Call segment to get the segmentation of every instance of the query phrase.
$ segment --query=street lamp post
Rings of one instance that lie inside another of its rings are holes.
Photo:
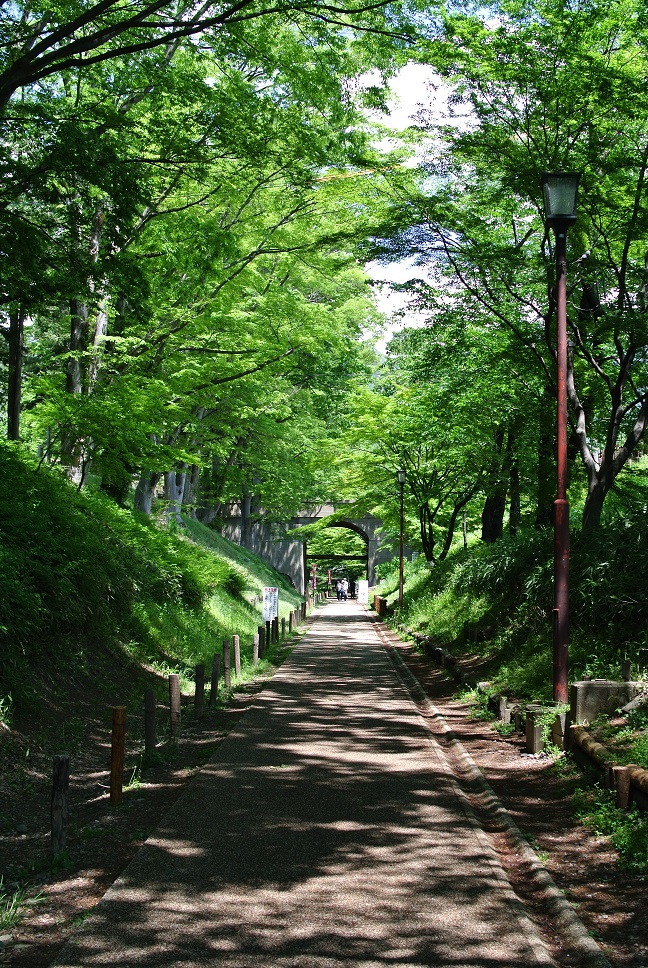
[[[568,229],[576,220],[576,204],[580,173],[557,172],[543,174],[542,179],[546,221],[555,234],[556,279],[557,359],[557,494],[554,506],[554,597],[553,620],[553,699],[563,704],[568,701],[569,582],[569,504],[567,497],[567,330],[566,303],[566,238]]]
[[[403,607],[404,566],[404,486],[406,478],[406,471],[400,468],[397,472],[397,477],[400,493],[400,527],[399,550],[399,609]]]

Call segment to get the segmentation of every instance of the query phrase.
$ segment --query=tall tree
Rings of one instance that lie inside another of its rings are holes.
[[[555,346],[552,321],[553,251],[543,222],[539,183],[542,170],[581,170],[583,175],[578,227],[570,232],[570,332],[572,344],[568,383],[572,423],[586,477],[583,526],[598,524],[606,496],[643,437],[648,413],[648,375],[644,364],[648,335],[645,293],[648,204],[645,190],[648,128],[643,83],[646,69],[644,5],[630,0],[611,6],[582,0],[568,5],[560,0],[509,1],[489,6],[488,15],[449,10],[445,22],[446,41],[432,46],[430,59],[452,87],[451,105],[461,120],[444,126],[422,114],[421,125],[438,135],[437,148],[426,164],[424,190],[417,205],[409,203],[410,223],[418,227],[403,234],[400,245],[420,254],[434,280],[426,295],[428,306],[463,290],[465,303],[492,328],[506,328],[518,341],[520,351],[533,361],[553,395]]]

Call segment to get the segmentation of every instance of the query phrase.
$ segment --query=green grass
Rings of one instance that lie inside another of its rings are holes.
[[[26,891],[21,888],[7,891],[4,887],[4,882],[2,877],[0,877],[0,931],[7,931],[16,925],[20,919],[22,911],[28,899]]]
[[[193,520],[186,519],[186,528],[165,528],[131,510],[117,507],[108,497],[89,489],[77,490],[55,470],[38,464],[19,447],[0,442],[0,472],[6,492],[22,496],[20,501],[4,501],[0,506],[0,666],[4,669],[0,691],[0,725],[10,726],[15,713],[26,713],[41,700],[43,681],[60,697],[72,689],[82,675],[103,682],[98,663],[119,663],[133,672],[133,688],[144,667],[163,673],[180,672],[184,688],[190,691],[194,666],[202,661],[210,669],[214,652],[221,649],[223,639],[238,633],[241,639],[242,662],[247,671],[252,659],[252,638],[260,622],[262,590],[265,585],[278,585],[280,615],[287,617],[302,599],[284,579],[255,556]],[[38,669],[44,680],[36,682],[33,670]]]
[[[473,543],[466,549],[456,548],[443,562],[430,566],[421,558],[405,566],[404,608],[395,620],[432,637],[435,642],[457,655],[469,653],[481,655],[487,662],[482,674],[501,692],[521,698],[551,699],[552,683],[553,533],[528,529],[513,538],[507,537],[493,544]],[[648,556],[645,551],[645,515],[635,521],[609,522],[593,533],[583,534],[572,526],[570,637],[570,678],[585,676],[619,678],[623,659],[630,659],[638,669],[645,665],[648,646],[648,600],[636,592],[648,579]],[[393,602],[398,582],[397,562],[382,566],[379,592]]]

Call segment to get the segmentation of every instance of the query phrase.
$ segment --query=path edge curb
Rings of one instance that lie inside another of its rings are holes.
[[[529,866],[533,881],[543,892],[548,902],[549,912],[580,955],[582,968],[611,968],[611,965],[576,913],[524,837],[519,828],[454,732],[448,725],[440,711],[431,701],[414,673],[409,669],[398,651],[390,641],[387,634],[396,637],[392,630],[379,620],[374,618],[374,622],[380,633],[380,638],[407,692],[418,706],[424,705],[428,714],[440,727],[448,744],[456,755],[465,772],[465,778],[481,788],[484,808],[489,811],[507,831],[524,860]]]

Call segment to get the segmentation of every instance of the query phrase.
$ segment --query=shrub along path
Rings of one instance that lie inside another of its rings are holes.
[[[550,956],[513,892],[489,840],[474,819],[449,770],[447,760],[402,687],[371,623],[355,603],[332,603],[322,609],[308,633],[203,771],[190,785],[57,961],[59,965],[240,965],[489,965],[552,964]]]

